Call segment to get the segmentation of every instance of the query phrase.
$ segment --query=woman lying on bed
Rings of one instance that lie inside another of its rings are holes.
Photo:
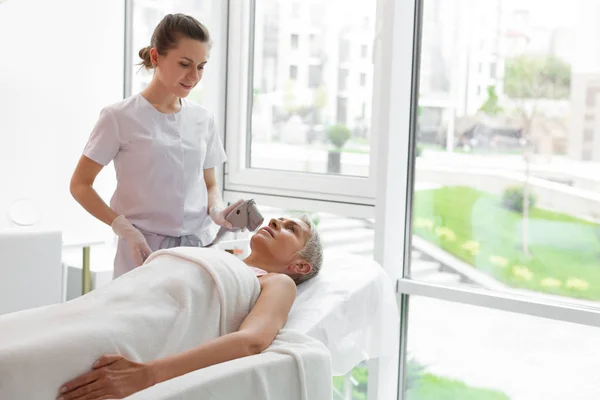
[[[106,355],[97,360],[90,371],[63,385],[60,390],[58,399],[71,400],[89,400],[123,398],[156,384],[193,371],[202,368],[227,361],[260,353],[270,345],[286,321],[296,295],[296,285],[314,277],[319,271],[322,264],[322,245],[315,227],[307,217],[296,219],[279,218],[271,220],[269,224],[258,231],[251,239],[251,253],[244,261],[249,267],[253,268],[260,282],[261,292],[254,306],[241,325],[239,330],[210,341],[182,353],[144,363],[134,362],[120,355]]]

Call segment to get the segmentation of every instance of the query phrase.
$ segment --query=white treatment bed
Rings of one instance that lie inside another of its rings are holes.
[[[142,267],[86,295],[63,304],[38,308],[0,316],[0,398],[51,398],[62,383],[82,373],[101,355],[120,353],[135,361],[147,361],[188,349],[204,341],[236,330],[258,296],[260,288],[252,271],[234,257],[223,252],[207,249],[178,248],[154,253]],[[321,275],[298,287],[298,295],[287,322],[270,347],[261,354],[220,364],[184,375],[132,395],[128,399],[268,399],[311,400],[330,399],[332,395],[332,375],[343,375],[362,360],[376,358],[393,360],[398,344],[398,314],[391,282],[378,264],[367,258],[327,251]],[[395,377],[380,376],[379,381],[394,385]]]
[[[320,275],[308,282],[299,286],[298,294],[287,323],[282,331],[283,335],[298,333],[306,335],[324,344],[331,356],[331,365],[323,365],[317,354],[311,357],[312,348],[300,343],[296,351],[305,359],[304,373],[308,375],[344,375],[361,361],[374,358],[384,359],[383,365],[395,362],[395,357],[398,353],[398,311],[392,284],[380,265],[368,258],[334,251],[326,251],[324,265]],[[331,399],[331,387],[313,388],[311,393],[302,393],[297,362],[292,355],[278,353],[277,339],[268,350],[258,355],[224,363],[190,373],[152,387],[128,397],[129,400],[154,399],[285,399]],[[380,381],[396,383],[396,376],[386,376],[386,371],[379,371]]]

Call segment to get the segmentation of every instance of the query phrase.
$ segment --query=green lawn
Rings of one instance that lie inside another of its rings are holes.
[[[493,390],[471,387],[462,382],[437,376],[430,373],[424,372],[423,367],[414,361],[408,361],[409,374],[407,381],[408,386],[406,393],[408,400],[511,400],[505,394]],[[358,384],[353,390],[352,396],[353,400],[366,400],[367,385],[368,379],[368,369],[365,367],[356,367],[351,374]],[[344,393],[344,377],[333,377],[333,383],[335,388],[342,393]]]
[[[427,373],[420,378],[415,386],[407,391],[407,400],[503,400],[509,400],[508,396],[501,392],[492,390],[470,387],[463,383],[458,381],[440,377]]]
[[[600,300],[600,227],[592,223],[560,213],[535,208],[531,210],[528,226],[529,258],[522,253],[522,218],[519,213],[507,210],[501,206],[499,197],[467,187],[447,187],[440,189],[417,191],[415,195],[414,233],[437,245],[478,269],[513,287],[586,299]]]

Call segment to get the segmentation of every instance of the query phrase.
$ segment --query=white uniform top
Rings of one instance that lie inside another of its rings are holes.
[[[111,208],[116,212],[124,215],[139,229],[156,234],[177,237],[192,234],[197,235],[204,244],[209,243],[213,235],[212,222],[207,212],[208,196],[202,170],[212,168],[227,161],[221,140],[216,129],[213,115],[203,107],[183,99],[180,111],[174,114],[166,114],[159,111],[141,95],[137,94],[103,109],[82,154],[104,166],[114,160],[117,182],[117,186],[110,202]]]

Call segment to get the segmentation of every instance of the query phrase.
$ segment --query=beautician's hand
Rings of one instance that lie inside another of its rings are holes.
[[[155,384],[154,376],[151,370],[147,364],[139,363],[134,362],[120,355],[104,355],[93,366],[92,371],[83,374],[62,386],[59,390],[59,400],[88,400],[111,399],[121,399],[147,388]]]
[[[148,245],[146,240],[142,233],[130,223],[125,216],[119,215],[112,223],[111,227],[115,234],[125,239],[129,247],[132,256],[137,266],[141,266],[146,259],[152,252],[152,251]]]
[[[216,206],[212,207],[209,214],[211,218],[217,225],[225,227],[230,229],[233,228],[231,223],[225,219],[226,217],[231,211],[244,202],[245,200],[241,199],[224,209]]]

